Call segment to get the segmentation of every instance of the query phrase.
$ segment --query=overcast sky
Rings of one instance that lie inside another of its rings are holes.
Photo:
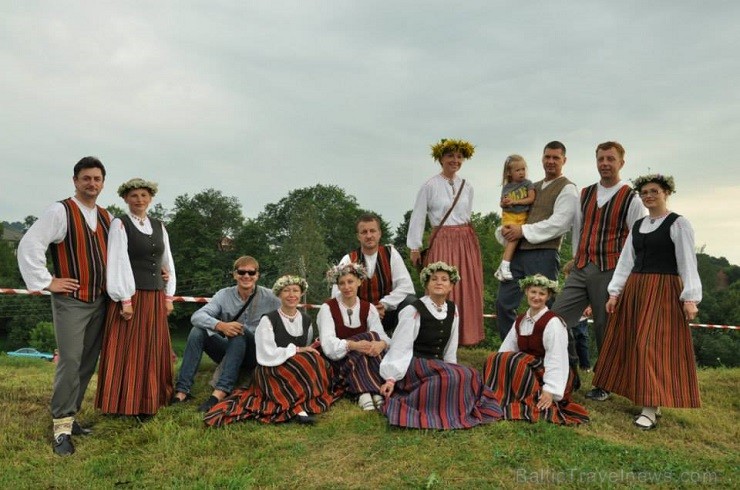
[[[278,201],[293,189],[322,183],[338,185],[357,198],[361,207],[377,211],[395,227],[412,204],[420,184],[440,169],[429,155],[429,145],[442,137],[465,138],[478,147],[460,173],[475,189],[474,211],[486,213],[497,209],[502,165],[507,154],[520,153],[528,160],[531,180],[543,177],[540,160],[543,144],[558,138],[569,148],[566,175],[580,187],[597,181],[594,152],[597,143],[614,138],[628,149],[622,176],[629,179],[650,171],[674,174],[678,188],[668,207],[688,217],[695,227],[697,246],[706,245],[706,252],[740,265],[740,179],[734,153],[740,136],[740,28],[740,3],[732,1],[439,2],[435,1],[221,1],[13,2],[0,2],[0,220],[14,221],[40,214],[49,203],[72,194],[71,166],[88,153],[100,157],[108,169],[107,187],[98,203],[124,205],[114,192],[120,183],[136,175],[161,183],[157,201],[171,209],[175,196],[214,188],[241,200],[245,217],[256,217],[266,204]]]

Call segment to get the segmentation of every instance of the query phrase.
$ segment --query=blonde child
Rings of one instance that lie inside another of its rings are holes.
[[[530,206],[535,201],[535,193],[533,183],[526,178],[527,166],[525,159],[521,155],[513,154],[507,157],[504,166],[501,198],[500,205],[502,209],[502,225],[513,224],[525,224]],[[510,270],[510,264],[518,244],[518,240],[506,242],[501,264],[494,276],[500,281],[506,281],[514,279]]]

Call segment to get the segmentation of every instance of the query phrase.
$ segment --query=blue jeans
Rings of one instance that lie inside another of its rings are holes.
[[[551,249],[538,249],[534,250],[517,250],[511,262],[510,267],[514,280],[502,282],[499,287],[496,305],[497,309],[497,323],[501,340],[505,339],[515,320],[524,294],[521,290],[517,281],[527,276],[539,273],[553,280],[557,280],[559,269],[559,254],[557,250]]]
[[[256,358],[254,336],[251,332],[247,331],[242,335],[229,338],[219,335],[209,335],[206,330],[198,327],[193,327],[189,334],[179,374],[175,388],[176,392],[189,393],[200,364],[201,357],[204,351],[215,363],[223,363],[222,371],[215,388],[228,393],[232,391],[238,379],[240,369],[243,364],[252,369],[256,366]]]

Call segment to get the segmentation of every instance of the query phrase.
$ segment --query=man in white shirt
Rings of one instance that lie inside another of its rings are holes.
[[[71,439],[71,435],[88,435],[91,431],[80,426],[74,418],[81,406],[87,386],[95,370],[102,342],[102,329],[106,315],[105,275],[107,240],[111,217],[107,210],[95,204],[103,188],[106,172],[100,160],[94,157],[84,157],[75,165],[73,176],[75,196],[50,205],[26,233],[19,244],[17,254],[19,268],[28,289],[32,291],[49,290],[52,294],[52,312],[59,357],[56,369],[51,404],[54,432],[53,452],[62,456],[72,454],[75,449]],[[50,248],[54,266],[54,276],[46,268],[46,248]]]
[[[620,171],[624,165],[625,148],[619,143],[612,140],[598,145],[596,149],[597,170],[600,176],[600,181],[582,189],[579,203],[576,207],[573,228],[573,246],[574,266],[567,278],[563,289],[553,304],[552,311],[562,317],[569,329],[574,329],[587,305],[592,307],[593,323],[597,347],[600,352],[604,340],[607,317],[605,306],[609,298],[607,287],[613,276],[621,250],[634,223],[648,212],[629,184],[620,178]],[[602,401],[608,399],[609,393],[595,386],[586,396],[592,400]],[[575,346],[571,345],[571,355]]]
[[[339,266],[352,262],[363,264],[368,272],[368,279],[363,282],[358,291],[358,296],[374,305],[379,312],[385,331],[390,333],[398,323],[398,313],[402,308],[415,301],[414,289],[412,281],[403,259],[392,245],[380,245],[380,240],[382,236],[380,219],[377,215],[369,213],[359,217],[356,222],[357,237],[361,247],[342,257]],[[332,288],[332,297],[341,296],[338,288],[335,284]]]
[[[513,280],[500,283],[497,299],[497,321],[501,340],[505,339],[514,321],[523,295],[518,283],[521,278],[539,273],[552,280],[557,280],[559,269],[559,251],[563,236],[572,228],[578,197],[576,186],[563,175],[562,170],[567,160],[565,146],[560,141],[553,141],[544,146],[542,161],[545,174],[545,179],[535,183],[536,196],[524,225],[507,225],[503,227],[502,234],[506,240],[521,240],[510,266]]]

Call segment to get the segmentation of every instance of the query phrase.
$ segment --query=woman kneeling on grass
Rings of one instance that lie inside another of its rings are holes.
[[[359,395],[358,402],[363,410],[374,410],[383,404],[383,398],[378,394],[384,379],[380,377],[379,370],[381,358],[391,341],[384,330],[376,307],[356,295],[363,280],[367,278],[367,273],[363,265],[355,263],[333,266],[326,274],[327,281],[337,285],[341,293],[339,297],[330,299],[321,306],[317,319],[323,353],[331,360],[334,368],[335,385],[352,395]]]
[[[556,424],[567,425],[589,422],[588,414],[584,407],[570,400],[576,373],[569,367],[568,350],[568,331],[562,319],[549,310],[545,303],[558,291],[558,283],[538,274],[519,280],[520,287],[524,290],[529,307],[525,314],[519,315],[497,353],[491,354],[486,361],[484,371],[485,384],[490,386],[503,409],[504,418],[508,420],[526,420],[532,422],[543,419]]]
[[[281,308],[263,316],[255,332],[256,354],[258,366],[255,370],[252,386],[236,390],[228,397],[214,406],[205,416],[204,420],[207,425],[216,427],[246,419],[254,419],[267,423],[284,422],[293,419],[302,424],[314,424],[314,419],[312,415],[326,411],[338,397],[331,389],[331,370],[325,360],[311,344],[313,329],[310,316],[297,310],[302,295],[307,290],[308,284],[302,277],[286,275],[278,279],[272,289],[281,301]]]
[[[420,275],[421,281],[425,286],[428,294],[399,312],[399,322],[393,336],[391,348],[381,363],[380,373],[386,381],[381,388],[381,394],[387,397],[383,411],[391,425],[412,428],[447,429],[463,429],[498,420],[501,416],[501,410],[492,393],[482,382],[480,373],[474,369],[457,364],[456,354],[458,343],[459,319],[455,304],[447,299],[455,283],[461,279],[456,268],[443,262],[435,262],[424,268]]]

